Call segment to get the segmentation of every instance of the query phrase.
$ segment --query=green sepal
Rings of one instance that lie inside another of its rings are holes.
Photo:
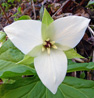
[[[50,15],[46,9],[47,8],[44,8],[44,12],[42,20],[42,24],[46,24],[44,25],[49,26],[53,21],[53,19]]]
[[[30,64],[34,62],[34,57],[28,56],[30,55],[25,55],[23,59],[20,61],[16,63],[19,64],[26,64],[24,65]]]
[[[46,33],[50,33],[46,31],[48,27],[53,21],[52,17],[50,15],[46,9],[44,9],[44,12],[42,22],[42,39],[45,40],[47,39],[47,35],[49,35]]]

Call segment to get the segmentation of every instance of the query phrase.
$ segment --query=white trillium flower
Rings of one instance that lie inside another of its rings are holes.
[[[64,52],[72,48],[73,48],[79,43],[83,36],[90,20],[86,18],[79,16],[66,16],[68,17],[60,18],[58,19],[53,22],[45,29],[44,33],[40,33],[42,32],[42,24],[40,21],[34,20],[23,20],[17,21],[4,28],[5,31],[9,38],[17,48],[23,52],[25,54],[27,54],[32,57],[36,57],[34,59],[34,65],[37,73],[40,79],[45,86],[54,94],[56,93],[58,87],[62,82],[63,81],[66,74],[67,68],[67,58]]]

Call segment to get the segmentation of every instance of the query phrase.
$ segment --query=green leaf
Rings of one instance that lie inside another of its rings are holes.
[[[83,57],[79,54],[73,49],[71,49],[69,50],[64,52],[66,55],[68,59],[77,58],[85,58]]]
[[[8,7],[8,3],[2,3],[2,6],[7,8]]]
[[[15,80],[11,79],[4,79],[2,78],[3,83],[6,84],[12,84],[16,81]]]
[[[0,78],[6,78],[18,76],[27,75],[32,75],[36,74],[35,70],[30,66],[28,66],[21,64],[17,64],[13,62],[9,61],[1,60],[0,58]]]
[[[16,49],[10,49],[12,48],[9,49],[4,52],[0,54],[0,59],[6,60],[9,61],[16,62],[20,61],[23,57],[23,54],[19,51]]]
[[[85,77],[85,72],[83,72],[80,74],[80,78],[84,79]]]
[[[87,5],[88,6],[93,5],[94,3],[94,1],[89,1]]]
[[[15,1],[13,0],[8,0],[8,3],[13,3]]]
[[[17,9],[19,14],[20,12],[21,14],[21,7],[18,7]]]
[[[6,77],[11,77],[25,75],[31,75],[35,73],[35,71],[32,67],[32,65],[27,66],[25,61],[28,61],[29,61],[28,64],[29,63],[31,62],[29,60],[32,60],[29,58],[25,59],[21,65],[21,63],[19,64],[15,64],[18,62],[22,60],[24,56],[24,54],[14,46],[10,40],[9,40],[5,42],[0,49],[0,77],[4,78],[4,77],[8,78]],[[24,63],[26,64],[23,64]]]
[[[94,82],[89,80],[85,80],[72,77],[66,77],[62,84],[60,85],[56,94],[55,95],[50,92],[41,82],[38,78],[33,77],[31,78],[23,78],[18,80],[17,79],[15,83],[11,84],[5,84],[0,86],[0,97],[3,98],[92,98],[93,95],[94,97]]]
[[[10,40],[7,40],[2,46],[0,49],[0,54],[4,52],[10,48],[15,48],[15,47]]]
[[[16,20],[31,20],[31,17],[27,15],[24,15],[19,18]]]
[[[68,72],[81,71],[85,71],[94,70],[94,62],[84,63],[78,63],[72,62],[70,59],[69,61],[67,73]]]
[[[7,40],[2,46],[0,49],[0,59],[14,62],[17,62],[23,59],[24,55],[23,53],[14,46],[10,40]]]
[[[44,9],[44,12],[42,22],[42,37],[44,41],[46,39],[47,35],[46,33],[49,33],[47,32],[46,31],[48,27],[53,21],[52,17],[50,15],[46,9]]]
[[[0,42],[1,42],[5,41],[6,37],[6,34],[4,32],[0,31]]]

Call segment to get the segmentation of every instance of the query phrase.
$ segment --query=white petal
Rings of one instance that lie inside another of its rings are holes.
[[[21,50],[24,54],[26,54],[31,51],[34,47],[41,44],[42,43],[41,32],[41,22],[40,21],[32,20],[19,20],[21,21],[17,21],[8,26],[7,25],[4,29],[9,38],[17,48]]]
[[[44,52],[39,56],[34,59],[34,62],[35,68],[40,79],[45,86],[54,94],[56,93],[58,87],[64,79],[65,75],[66,75],[67,67],[67,59],[65,55],[62,51],[56,50],[51,50],[51,54],[50,55],[46,53],[48,52]]]
[[[85,18],[80,16],[67,16],[69,17],[60,18],[56,20],[51,24],[46,32],[48,32],[49,30],[48,37],[50,32],[50,35],[54,35],[52,36],[52,40],[54,40],[58,43],[64,46],[68,47],[68,49],[67,48],[64,50],[68,50],[69,48],[70,46],[70,48],[74,48],[79,42],[82,38],[84,34],[90,20],[90,19]]]

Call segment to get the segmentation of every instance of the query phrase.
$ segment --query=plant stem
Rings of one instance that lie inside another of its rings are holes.
[[[90,26],[88,26],[88,30],[94,35],[94,32]]]
[[[36,14],[35,10],[34,1],[32,0],[31,4],[32,4],[34,16],[34,19],[36,19]]]

